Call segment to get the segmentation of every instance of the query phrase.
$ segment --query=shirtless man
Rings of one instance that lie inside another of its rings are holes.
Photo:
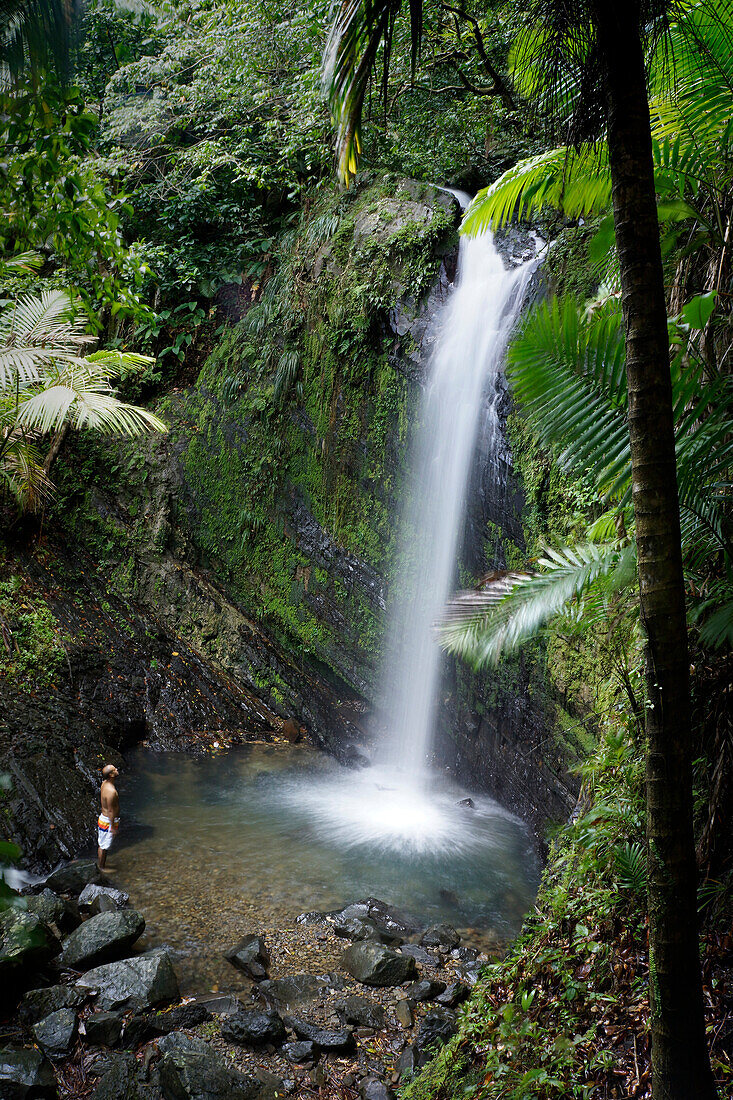
[[[111,847],[114,839],[119,830],[119,797],[114,782],[119,773],[114,765],[108,764],[103,767],[102,772],[101,797],[101,811],[98,821],[98,865],[101,871],[105,868],[107,852]]]

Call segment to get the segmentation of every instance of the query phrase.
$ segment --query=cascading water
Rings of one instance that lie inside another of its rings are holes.
[[[378,759],[400,770],[402,780],[420,786],[426,778],[425,762],[430,751],[441,672],[441,653],[432,628],[442,612],[453,582],[465,510],[466,494],[479,425],[483,417],[490,454],[495,448],[498,429],[496,382],[510,332],[517,318],[534,264],[526,263],[507,270],[490,233],[478,237],[461,239],[456,286],[438,320],[439,331],[419,417],[412,466],[413,474],[402,527],[400,569],[393,585],[395,595],[383,674],[385,688],[382,710],[386,726]]]

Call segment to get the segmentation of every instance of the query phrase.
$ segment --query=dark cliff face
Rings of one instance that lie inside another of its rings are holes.
[[[8,690],[4,732],[15,779],[10,828],[35,863],[50,862],[84,845],[95,803],[97,770],[102,757],[142,739],[159,748],[203,748],[220,734],[226,742],[272,735],[287,717],[305,724],[309,738],[346,762],[358,760],[369,731],[368,713],[375,698],[387,587],[394,568],[395,540],[410,427],[435,332],[432,321],[456,271],[458,204],[441,190],[393,179],[363,184],[350,196],[330,196],[304,223],[282,262],[277,291],[224,337],[192,388],[167,394],[160,410],[171,432],[143,446],[78,442],[61,458],[67,486],[63,533],[22,559],[28,583],[42,595],[68,639],[68,660],[59,663],[53,692],[21,697]],[[448,660],[441,698],[438,761],[465,780],[482,785],[536,825],[568,813],[574,788],[561,760],[541,751],[547,740],[548,710],[539,663],[517,663],[504,676],[476,675]],[[464,538],[463,567],[473,576],[505,563],[506,547],[522,548],[521,491],[512,473],[510,451],[504,442],[498,452],[478,454]],[[507,234],[507,263],[531,247],[528,237]],[[503,390],[499,412],[504,421],[510,402]]]

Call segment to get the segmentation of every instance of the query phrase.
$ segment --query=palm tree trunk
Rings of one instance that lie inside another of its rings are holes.
[[[646,773],[650,982],[653,1100],[708,1100],[716,1095],[706,1043],[698,939],[696,901],[697,874],[693,834],[689,673],[666,311],[654,184],[649,113],[637,0],[596,0],[595,10],[599,47],[604,66],[609,150],[625,326],[632,475],[642,622],[646,636]]]

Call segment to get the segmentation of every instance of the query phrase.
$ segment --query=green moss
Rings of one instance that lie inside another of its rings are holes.
[[[66,660],[66,648],[71,640],[69,635],[60,629],[57,618],[41,595],[32,590],[21,576],[10,571],[4,558],[0,558],[0,617],[4,644],[0,648],[0,676],[14,689],[29,693],[48,688],[55,683],[60,669]]]

